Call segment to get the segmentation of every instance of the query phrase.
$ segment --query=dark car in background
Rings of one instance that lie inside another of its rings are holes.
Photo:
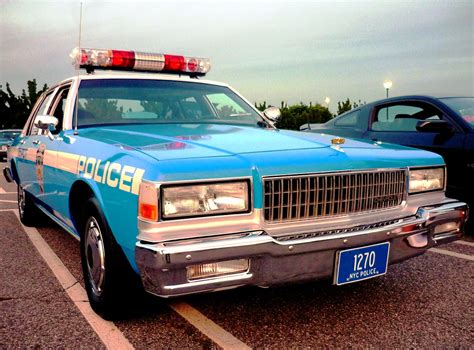
[[[442,155],[447,165],[448,173],[448,183],[447,192],[448,196],[465,200],[474,206],[474,97],[444,97],[438,98],[420,95],[396,97],[381,100],[364,105],[340,115],[324,124],[303,124],[299,130],[329,134],[345,137],[373,140],[375,142],[387,142],[425,149]]]
[[[22,132],[22,130],[14,129],[6,129],[4,130],[0,130],[0,161],[3,161],[7,154],[7,150],[12,141]]]

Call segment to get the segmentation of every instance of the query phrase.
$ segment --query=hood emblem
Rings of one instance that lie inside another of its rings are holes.
[[[345,139],[343,138],[333,138],[331,141],[332,144],[335,145],[341,145],[345,143]]]

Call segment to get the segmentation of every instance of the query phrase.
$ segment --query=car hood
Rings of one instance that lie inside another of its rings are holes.
[[[231,125],[201,124],[167,124],[149,125],[131,125],[107,126],[82,129],[81,136],[145,153],[157,160],[169,160],[231,156],[241,154],[319,149],[333,147],[332,142],[335,136],[312,133],[307,133]],[[373,149],[381,147],[371,142],[346,139],[341,146],[344,149]]]

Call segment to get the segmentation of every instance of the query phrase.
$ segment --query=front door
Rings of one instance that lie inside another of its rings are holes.
[[[452,187],[458,182],[460,174],[459,165],[463,164],[464,160],[460,159],[465,140],[465,133],[437,107],[422,101],[409,101],[376,106],[372,114],[372,123],[367,137],[374,140],[399,144],[423,149],[437,153],[443,156],[448,168],[448,184]],[[454,131],[450,132],[421,132],[416,129],[416,124],[422,120],[445,120],[454,127]]]
[[[41,134],[41,130],[34,126],[37,116],[46,114],[53,98],[53,89],[47,93],[34,113],[30,118],[24,135],[19,138],[18,150],[19,152],[17,164],[19,168],[20,180],[21,186],[28,192],[36,196],[40,192],[38,178],[39,174],[37,164],[41,159],[41,151],[40,146],[44,137]]]

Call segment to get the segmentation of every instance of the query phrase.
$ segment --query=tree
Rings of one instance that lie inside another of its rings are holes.
[[[39,96],[48,89],[46,84],[43,85],[42,89],[38,90],[36,79],[27,81],[27,90],[23,89],[20,96],[16,96],[12,91],[8,82],[6,83],[6,87],[5,91],[0,84],[0,129],[17,128],[22,128],[26,122],[31,111]]]
[[[323,123],[331,119],[332,115],[327,108],[317,103],[313,105],[313,102],[308,105],[302,103],[290,106],[283,100],[280,107],[281,115],[275,124],[279,129],[299,130],[301,125],[308,123]],[[255,107],[261,111],[262,111],[271,106],[264,101],[263,103],[255,103]]]
[[[321,106],[320,104],[316,104],[306,105],[301,103],[297,105],[287,106],[281,109],[281,117],[277,120],[276,125],[278,128],[282,129],[299,130],[301,125],[308,123],[323,123],[331,119],[332,116],[327,107]]]
[[[338,102],[338,106],[337,115],[339,115],[346,112],[365,104],[365,102],[363,102],[360,100],[357,102],[351,102],[349,98],[348,98],[344,101],[340,101]]]
[[[79,109],[85,110],[101,120],[103,122],[116,120],[117,116],[122,116],[123,112],[123,107],[118,105],[118,101],[109,99],[97,98],[88,98],[84,99],[80,99],[79,105]]]
[[[262,102],[264,103],[258,103],[260,104],[255,103],[255,109],[256,107],[259,111],[263,111],[268,108],[266,101]]]

